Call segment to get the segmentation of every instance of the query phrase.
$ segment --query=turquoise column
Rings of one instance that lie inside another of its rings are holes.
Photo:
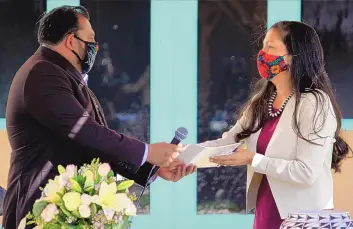
[[[342,122],[342,128],[340,129],[344,130],[348,131],[348,130],[352,131],[353,129],[353,119],[343,119]]]
[[[267,3],[267,26],[268,28],[278,21],[286,20],[293,21],[301,21],[301,6],[302,8],[301,0],[268,0]]]
[[[5,118],[0,118],[0,130],[5,130],[6,128],[6,122]]]
[[[47,0],[46,2],[47,8],[46,6],[46,11],[48,12],[54,8],[65,5],[77,6],[80,5],[80,0]]]
[[[197,0],[178,1],[172,0],[151,0],[151,114],[150,124],[151,132],[151,142],[156,142],[163,141],[168,142],[173,138],[175,130],[181,126],[186,127],[189,132],[188,138],[182,143],[195,143],[197,139],[197,36],[198,10],[198,4]],[[196,175],[194,174],[177,183],[167,182],[160,179],[151,185],[151,204],[149,216],[138,216],[134,221],[132,229],[165,229],[196,228],[189,224],[189,221],[195,220],[196,214]]]

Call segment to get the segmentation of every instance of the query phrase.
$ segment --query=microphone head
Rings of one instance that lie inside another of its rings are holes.
[[[175,132],[175,138],[176,138],[180,141],[184,140],[187,137],[188,133],[187,129],[183,127],[179,127]]]

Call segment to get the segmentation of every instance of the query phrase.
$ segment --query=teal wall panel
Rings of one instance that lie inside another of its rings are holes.
[[[47,0],[46,3],[46,7],[47,5],[46,10],[47,12],[53,9],[54,8],[64,5],[67,5],[76,6],[80,5],[80,0]]]
[[[188,137],[183,143],[197,142],[197,30],[198,4],[197,0],[180,1],[170,0],[161,1],[157,0],[151,0],[151,7],[151,116],[150,123],[151,133],[151,142],[165,141],[169,142],[172,138],[176,129],[181,126],[187,127],[189,133]],[[194,174],[177,183],[173,183],[162,180],[157,180],[151,187],[151,199],[150,216],[138,216],[133,224],[132,229],[141,229],[150,228],[157,229],[192,228],[189,222],[195,220],[196,214],[196,175]]]

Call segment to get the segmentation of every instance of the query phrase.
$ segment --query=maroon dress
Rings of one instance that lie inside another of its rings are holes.
[[[264,174],[258,191],[256,207],[255,212],[254,229],[279,229],[282,222],[280,215],[272,194],[268,181],[267,176]],[[266,122],[262,129],[258,139],[257,146],[257,153],[264,155],[266,151],[267,147],[276,128],[277,124],[279,120],[279,117],[276,117]]]

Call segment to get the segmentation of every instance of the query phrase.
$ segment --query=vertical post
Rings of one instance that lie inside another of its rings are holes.
[[[279,21],[284,20],[297,21],[301,21],[301,10],[302,4],[301,0],[268,0],[267,3],[267,28],[271,27],[273,24]]]
[[[46,3],[46,11],[48,12],[57,7],[65,5],[78,6],[80,5],[80,0],[47,0]]]
[[[189,132],[186,142],[191,142],[195,143],[197,140],[197,59],[198,55],[197,50],[197,42],[198,4],[198,0],[180,1],[173,0],[165,1],[151,0],[151,124],[151,142],[164,141],[170,141],[177,127],[183,126],[187,128]],[[177,183],[172,183],[160,180],[151,186],[151,216],[159,219],[158,228],[179,228],[178,222],[187,221],[187,217],[194,216],[196,212],[196,175],[194,174]],[[177,218],[173,217],[178,214]]]
[[[173,138],[175,130],[182,126],[187,128],[189,132],[186,142],[196,143],[197,139],[197,47],[198,0],[181,1],[169,0],[162,1],[158,0],[151,0],[151,101],[150,114],[151,143],[163,141],[168,142]],[[151,186],[151,199],[150,216],[146,217],[138,216],[132,227],[133,229],[140,228],[152,227],[156,229],[176,229],[185,224],[188,218],[196,216],[196,175],[194,174],[177,183],[168,182],[158,178]]]

